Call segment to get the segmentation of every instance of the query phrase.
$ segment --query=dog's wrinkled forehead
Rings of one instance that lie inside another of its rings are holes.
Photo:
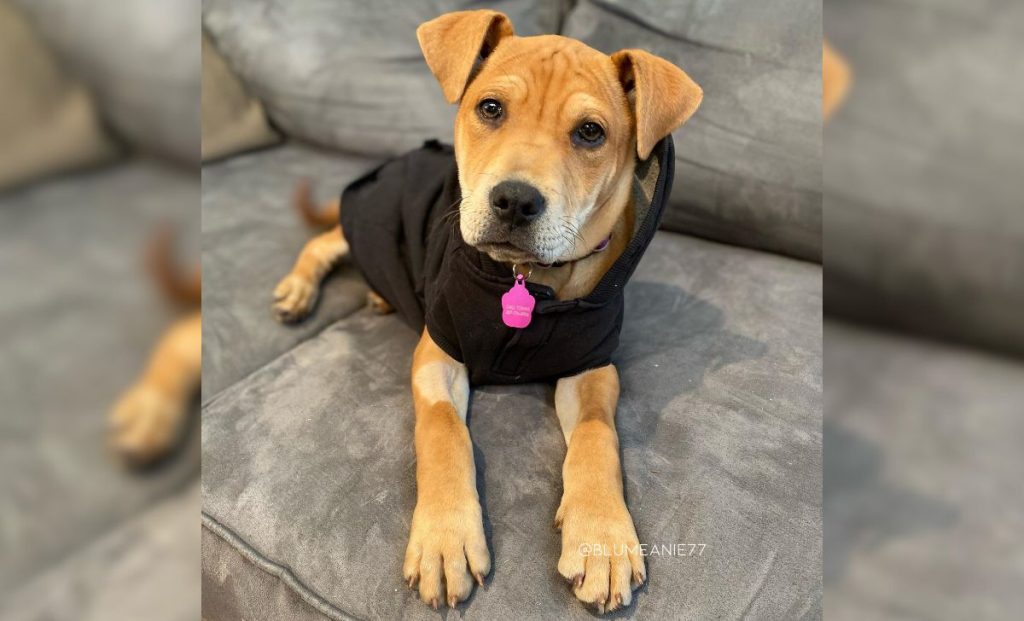
[[[504,43],[484,62],[479,63],[468,85],[462,101],[463,105],[474,103],[473,96],[487,90],[514,100],[538,102],[536,113],[545,112],[543,103],[558,105],[570,96],[576,96],[584,103],[589,103],[596,107],[613,108],[610,112],[628,116],[628,103],[624,92],[617,78],[615,67],[608,56],[575,40],[557,36],[539,36],[512,39]]]

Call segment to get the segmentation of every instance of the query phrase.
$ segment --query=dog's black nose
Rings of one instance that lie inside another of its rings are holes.
[[[498,184],[491,190],[490,197],[491,208],[499,219],[516,225],[527,224],[538,218],[544,211],[546,207],[546,201],[537,188],[524,182],[516,181],[505,181]]]

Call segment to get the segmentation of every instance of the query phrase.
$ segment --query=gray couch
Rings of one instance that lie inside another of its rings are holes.
[[[705,89],[705,104],[677,136],[677,175],[670,213],[626,291],[627,315],[617,356],[623,388],[618,417],[627,500],[641,540],[650,544],[704,543],[703,556],[648,557],[649,583],[630,608],[613,616],[644,618],[821,618],[821,586],[821,265],[803,259],[820,257],[819,13],[791,0],[773,0],[763,12],[740,11],[740,2],[703,3],[499,2],[520,33],[566,32],[605,50],[644,46],[678,61]],[[365,308],[365,285],[349,266],[330,276],[314,316],[296,327],[279,326],[270,316],[270,293],[310,234],[287,205],[296,179],[309,176],[320,199],[333,196],[359,173],[431,136],[450,140],[452,115],[421,59],[412,32],[419,22],[463,4],[451,1],[416,10],[403,3],[328,3],[207,1],[203,23],[224,55],[292,141],[286,145],[203,166],[204,329],[203,430],[203,616],[208,619],[438,618],[403,584],[400,571],[415,495],[409,363],[416,335],[393,316],[376,316]],[[553,412],[551,386],[479,387],[472,398],[470,417],[486,531],[494,562],[492,577],[451,618],[591,618],[555,571],[561,541],[551,525],[558,502],[564,443]]]
[[[1022,22],[1024,6],[1011,0],[940,5],[926,2],[825,0],[826,33],[831,43],[848,58],[855,79],[848,99],[826,127],[824,171],[826,323],[825,484],[825,587],[829,619],[911,618],[948,619],[1017,617],[1024,606],[1024,571],[1019,535],[1024,499],[1021,494],[1024,381],[1024,321],[1024,223],[1020,101],[1024,100],[1020,34],[1005,26]]]

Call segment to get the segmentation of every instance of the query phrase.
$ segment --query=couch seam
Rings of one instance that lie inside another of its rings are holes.
[[[241,555],[251,564],[263,572],[276,578],[308,604],[321,613],[336,621],[362,621],[360,618],[332,604],[304,583],[286,566],[267,558],[236,533],[205,511],[201,511],[202,527],[220,539]]]

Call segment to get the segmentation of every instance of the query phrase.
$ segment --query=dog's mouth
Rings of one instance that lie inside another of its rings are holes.
[[[475,249],[487,255],[497,262],[523,265],[531,264],[554,263],[563,252],[557,245],[553,248],[548,236],[555,234],[551,232],[544,222],[537,221],[527,225],[513,226],[508,223],[501,222],[488,212],[483,218],[472,213],[461,218],[460,226],[464,240]]]
[[[477,244],[476,248],[490,256],[494,260],[500,262],[508,262],[524,264],[541,262],[536,256],[529,252],[522,249],[510,242],[506,241],[502,242],[486,242]]]

